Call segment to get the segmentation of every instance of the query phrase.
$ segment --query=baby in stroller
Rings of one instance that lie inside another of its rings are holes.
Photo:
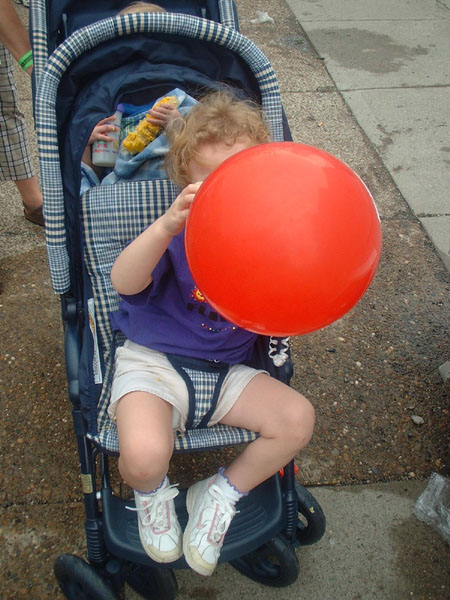
[[[165,135],[160,135],[172,119],[179,118],[194,104],[195,100],[180,90],[176,89],[173,95],[168,95],[155,102],[151,108],[137,107],[130,105],[121,105],[133,113],[140,111],[127,119],[130,124],[125,127],[120,127],[114,123],[115,118],[114,114],[99,121],[93,129],[83,153],[81,164],[81,179],[80,194],[94,186],[102,184],[110,185],[124,179],[130,180],[166,177],[163,166],[165,155],[168,149]],[[115,162],[120,164],[112,170],[101,166],[96,166],[93,161],[93,146],[95,142],[114,143],[113,134],[122,140],[121,151]],[[142,150],[130,153],[123,142],[127,140],[128,136],[124,136],[124,129],[131,128],[132,132],[137,128],[136,123],[139,127],[145,122],[144,128],[150,128],[147,136],[152,135],[153,131],[157,132],[151,140],[140,140],[143,146]],[[178,103],[183,104],[183,109],[178,110]]]
[[[119,471],[134,491],[141,544],[155,562],[173,562],[183,554],[190,567],[202,575],[211,575],[217,563],[225,535],[235,514],[237,501],[289,462],[310,440],[314,425],[314,410],[306,397],[266,373],[243,364],[249,357],[257,335],[226,321],[211,308],[196,287],[188,268],[184,247],[184,228],[191,204],[203,180],[222,162],[243,149],[270,141],[269,133],[259,107],[238,99],[228,92],[220,91],[205,96],[193,107],[183,121],[175,120],[167,133],[172,141],[166,163],[170,177],[183,189],[168,210],[122,251],[111,270],[111,281],[122,299],[119,310],[111,315],[112,326],[126,336],[125,345],[117,349],[109,413],[116,421],[120,446]],[[193,423],[205,426],[218,423],[245,428],[257,432],[258,436],[231,464],[211,477],[191,486],[187,493],[188,522],[183,535],[173,503],[178,491],[166,477],[174,445],[174,430],[182,431]],[[208,406],[195,406],[195,394],[207,382],[202,376],[205,367],[216,372]],[[193,374],[187,383],[180,365],[189,366]]]

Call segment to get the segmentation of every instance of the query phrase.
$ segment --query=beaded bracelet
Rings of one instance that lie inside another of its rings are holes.
[[[26,71],[29,67],[33,65],[33,55],[32,50],[30,50],[18,60],[18,63],[23,70]]]

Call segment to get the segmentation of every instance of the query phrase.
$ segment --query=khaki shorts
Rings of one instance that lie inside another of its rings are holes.
[[[186,384],[181,376],[173,367],[164,353],[149,349],[133,342],[127,340],[124,345],[116,350],[115,367],[108,413],[111,418],[115,418],[117,404],[124,395],[134,391],[143,391],[157,396],[172,405],[172,429],[184,432],[189,410],[189,396]],[[234,405],[247,384],[257,375],[266,371],[254,369],[245,365],[238,364],[230,366],[222,385],[216,408],[207,426],[211,426],[221,421]]]

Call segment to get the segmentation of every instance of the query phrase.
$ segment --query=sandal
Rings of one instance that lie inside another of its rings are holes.
[[[45,225],[43,213],[42,208],[42,206],[41,206],[31,211],[24,208],[24,211],[23,209],[25,219],[29,221],[34,224],[44,227]]]

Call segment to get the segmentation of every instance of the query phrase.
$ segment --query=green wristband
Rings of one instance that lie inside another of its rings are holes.
[[[30,57],[28,61],[22,65],[23,70],[26,71],[31,66],[33,66],[33,57]]]
[[[33,55],[32,50],[30,50],[18,60],[18,64],[20,65],[22,69],[27,70],[33,63]]]

